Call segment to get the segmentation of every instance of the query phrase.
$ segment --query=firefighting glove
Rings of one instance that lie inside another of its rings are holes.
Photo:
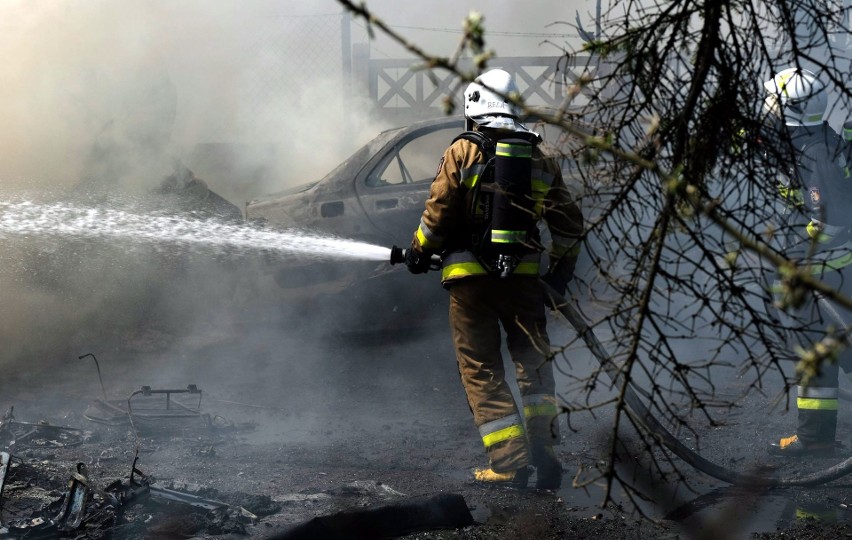
[[[413,274],[419,274],[427,272],[430,266],[430,259],[428,255],[422,253],[418,254],[414,249],[410,248],[405,252],[405,263],[409,271]]]

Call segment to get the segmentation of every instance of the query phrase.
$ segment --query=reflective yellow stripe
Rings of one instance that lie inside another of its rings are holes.
[[[418,228],[416,232],[416,236],[421,246],[424,246],[428,241],[420,228]]]
[[[485,168],[485,164],[480,163],[472,165],[472,166],[461,171],[461,176],[460,183],[470,190],[474,186],[475,186]]]
[[[524,430],[522,426],[518,425],[512,425],[489,434],[482,437],[483,443],[486,448],[503,441],[524,436]]]
[[[778,187],[779,192],[782,198],[799,206],[804,205],[804,197],[801,190],[792,188],[781,184],[779,184]]]
[[[810,410],[838,410],[838,399],[825,399],[805,398],[801,398],[797,398],[797,406],[799,409]]]
[[[430,241],[424,233],[421,227],[417,227],[416,236],[421,247],[428,248],[433,248],[440,247],[441,242]]]
[[[442,278],[447,279],[457,277],[475,275],[483,275],[487,273],[485,269],[478,262],[468,262],[464,263],[460,263],[445,265],[442,269]]]
[[[825,243],[831,240],[830,236],[822,232],[820,228],[812,221],[808,223],[806,228],[808,236],[812,239],[816,239],[820,243]]]
[[[526,241],[526,231],[508,230],[491,230],[491,241],[494,243],[522,243]]]
[[[469,189],[470,189],[474,186],[475,186],[479,178],[478,174],[462,179],[462,185],[463,185]]]
[[[538,416],[545,416],[552,417],[558,415],[558,409],[554,403],[540,403],[538,404],[525,405],[524,410],[524,416],[528,419]]]
[[[538,179],[534,177],[531,181],[531,192],[534,202],[533,209],[533,213],[536,218],[540,218],[542,214],[545,199],[552,183],[553,178],[551,174],[548,180],[542,179]],[[546,173],[540,172],[543,176]]]
[[[445,265],[442,269],[442,279],[446,280],[452,278],[477,275],[484,275],[488,273],[483,266],[477,262],[463,262],[459,263]],[[538,275],[540,266],[538,262],[521,262],[516,268],[512,275]]]
[[[537,275],[539,272],[539,268],[540,266],[538,262],[520,262],[513,273],[514,274],[533,275]]]
[[[496,149],[496,155],[501,157],[530,158],[532,155],[532,147],[528,144],[516,144],[518,145],[502,142],[498,142]]]

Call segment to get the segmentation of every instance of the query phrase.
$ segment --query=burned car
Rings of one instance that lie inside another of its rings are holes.
[[[406,127],[384,131],[320,180],[248,202],[245,211],[247,221],[261,226],[282,229],[297,229],[336,236],[388,247],[394,245],[407,246],[421,215],[440,157],[445,149],[463,129],[463,118],[448,117],[416,123]],[[269,261],[268,274],[281,290],[288,305],[297,313],[327,311],[318,307],[327,300],[339,318],[330,324],[347,329],[404,327],[424,316],[423,303],[439,302],[441,290],[437,279],[412,280],[403,267],[373,262],[327,262],[293,263]],[[372,321],[364,321],[360,313],[367,307],[377,317]],[[413,299],[418,299],[417,315],[411,311]],[[444,309],[429,309],[428,314],[443,313]]]
[[[388,130],[381,133],[322,179],[285,191],[251,201],[246,205],[246,219],[278,228],[298,228],[350,238],[380,245],[407,244],[423,210],[430,184],[434,177],[439,159],[445,149],[463,129],[463,119],[453,117],[420,122],[407,127]]]

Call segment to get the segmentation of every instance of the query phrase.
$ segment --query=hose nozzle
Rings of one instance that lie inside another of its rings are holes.
[[[391,249],[390,259],[389,261],[391,265],[401,263],[405,264],[408,250],[394,245]],[[440,256],[436,254],[432,254],[429,258],[429,263],[428,270],[440,270],[442,266],[442,260]]]
[[[390,260],[390,264],[392,265],[405,262],[406,250],[402,248],[398,247],[394,245],[391,249]]]

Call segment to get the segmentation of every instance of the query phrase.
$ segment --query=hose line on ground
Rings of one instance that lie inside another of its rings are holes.
[[[809,474],[779,475],[768,476],[731,471],[706,459],[683,444],[656,419],[644,402],[629,383],[626,387],[624,398],[626,405],[639,423],[660,441],[663,446],[688,464],[702,472],[721,481],[736,485],[758,485],[766,487],[813,486],[829,482],[852,473],[852,456],[830,467]],[[542,286],[552,302],[549,307],[560,312],[573,327],[595,357],[614,384],[623,385],[624,376],[595,335],[592,329],[584,319],[565,299],[546,283],[540,280]]]

